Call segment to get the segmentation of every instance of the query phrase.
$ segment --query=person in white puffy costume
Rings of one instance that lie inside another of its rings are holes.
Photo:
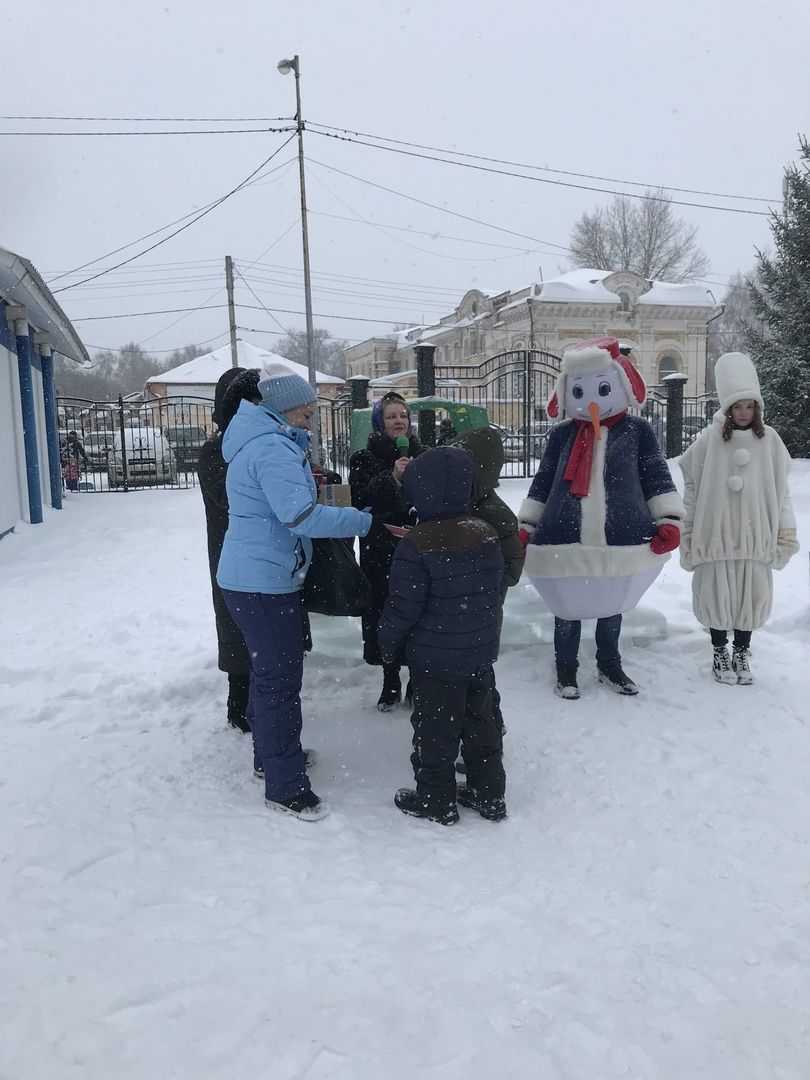
[[[788,485],[790,457],[777,431],[763,423],[764,406],[756,370],[749,356],[741,353],[726,353],[716,361],[715,379],[720,406],[711,423],[679,459],[685,482],[684,497],[686,516],[682,525],[680,551],[682,567],[693,572],[693,610],[698,621],[710,630],[713,652],[712,670],[716,681],[726,684],[750,685],[753,681],[749,660],[752,631],[762,626],[770,614],[773,598],[772,569],[782,569],[799,548]],[[733,631],[732,656],[728,657],[728,632]]]

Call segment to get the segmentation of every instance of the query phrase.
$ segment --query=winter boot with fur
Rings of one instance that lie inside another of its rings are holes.
[[[404,814],[433,821],[447,826],[456,824],[459,820],[459,814],[455,803],[439,807],[431,807],[427,801],[421,798],[415,790],[402,788],[396,792],[394,800],[395,804]]]
[[[576,667],[567,667],[557,666],[557,679],[555,689],[555,693],[561,698],[569,700],[579,700],[580,694],[577,683],[577,671]]]
[[[749,665],[748,659],[750,652],[747,648],[734,646],[732,653],[731,665],[733,673],[736,675],[736,681],[738,685],[750,685],[755,681]]]
[[[615,692],[621,695],[630,696],[637,695],[639,691],[637,685],[624,672],[620,665],[619,667],[604,669],[598,668],[598,678],[599,682],[611,687]]]
[[[738,681],[738,676],[736,670],[732,666],[729,656],[728,650],[726,646],[714,647],[712,669],[716,681],[728,685],[736,685]]]
[[[504,798],[497,798],[490,801],[484,801],[475,790],[466,784],[458,784],[457,789],[457,802],[464,807],[477,811],[482,818],[491,821],[502,821],[508,816]]]

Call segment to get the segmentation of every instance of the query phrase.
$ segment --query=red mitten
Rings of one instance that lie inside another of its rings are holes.
[[[528,530],[524,528],[520,528],[518,532],[518,537],[524,551],[524,553],[529,543],[531,534]]]
[[[650,545],[653,553],[660,555],[675,550],[680,545],[680,529],[676,524],[666,523],[658,527],[657,534],[651,541]]]

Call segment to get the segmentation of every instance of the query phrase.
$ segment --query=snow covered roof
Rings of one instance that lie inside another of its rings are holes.
[[[164,373],[148,378],[146,384],[180,384],[215,385],[231,364],[230,343],[207,354],[198,357]],[[308,379],[308,372],[305,366],[243,340],[237,338],[237,354],[239,367],[248,368],[261,368],[266,361],[282,363],[304,379]],[[318,385],[329,384],[342,384],[345,380],[320,372],[316,372]]]
[[[569,302],[604,303],[616,305],[618,296],[606,289],[602,283],[604,279],[610,275],[611,271],[591,269],[577,269],[540,284],[538,298],[542,301]]]
[[[0,297],[9,304],[25,306],[28,322],[35,330],[46,333],[53,350],[85,366],[91,366],[91,361],[86,349],[69,320],[35,268],[28,260],[0,247]]]
[[[678,284],[659,281],[653,281],[650,289],[638,297],[636,304],[660,304],[682,306],[697,306],[715,308],[717,304],[708,288],[696,283],[688,283]]]

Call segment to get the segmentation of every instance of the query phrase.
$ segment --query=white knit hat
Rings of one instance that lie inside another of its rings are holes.
[[[759,405],[764,412],[764,404],[755,367],[749,355],[737,352],[729,352],[719,357],[714,368],[715,382],[721,410],[726,413],[735,402],[743,400],[755,400]]]

